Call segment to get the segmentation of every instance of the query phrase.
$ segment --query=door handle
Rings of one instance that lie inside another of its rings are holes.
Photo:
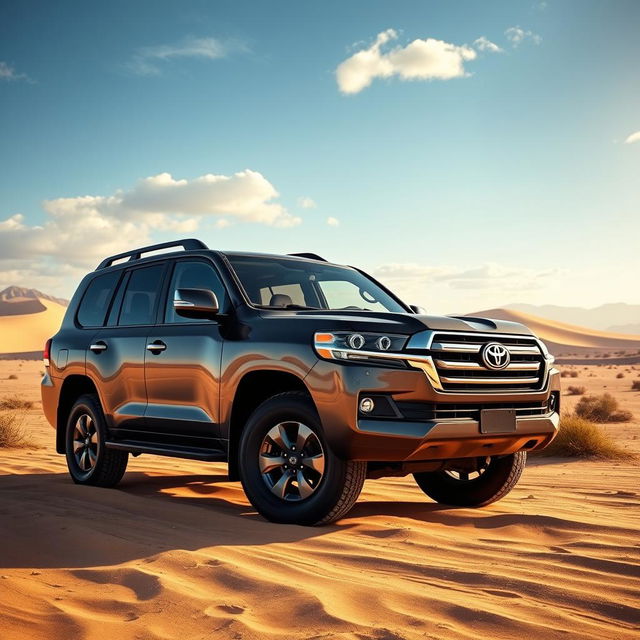
[[[155,342],[148,344],[147,344],[146,348],[148,351],[155,352],[160,352],[166,350],[167,346],[165,343],[160,340],[156,340]]]
[[[99,353],[106,350],[107,348],[107,344],[102,341],[98,341],[97,343],[91,344],[89,348],[92,352],[97,353]]]

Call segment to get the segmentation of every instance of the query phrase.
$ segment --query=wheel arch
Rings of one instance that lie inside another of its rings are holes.
[[[230,415],[228,435],[228,456],[229,480],[239,480],[238,469],[238,451],[240,438],[244,427],[249,417],[258,406],[267,399],[280,393],[291,391],[296,391],[304,393],[313,401],[311,394],[303,380],[293,373],[276,370],[263,370],[247,372],[242,378],[236,388]]]
[[[60,454],[65,454],[65,437],[66,425],[69,414],[73,405],[78,398],[85,394],[99,394],[94,383],[88,376],[82,375],[69,375],[64,381],[61,388],[57,410],[56,425],[56,452]]]

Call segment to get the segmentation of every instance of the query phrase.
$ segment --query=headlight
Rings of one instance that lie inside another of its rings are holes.
[[[409,338],[405,335],[357,332],[316,332],[314,336],[314,348],[319,356],[326,359],[351,360],[368,360],[374,362],[382,358],[388,361],[394,360],[401,365],[403,357],[400,353]]]

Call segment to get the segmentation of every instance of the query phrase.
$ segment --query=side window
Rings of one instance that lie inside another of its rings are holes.
[[[98,276],[91,281],[81,301],[77,314],[77,319],[80,325],[84,327],[96,327],[103,326],[111,299],[121,274],[121,271],[117,271]]]
[[[186,288],[203,289],[211,290],[216,295],[220,309],[224,308],[226,294],[224,286],[214,268],[204,261],[195,261],[181,260],[176,263],[168,292],[165,310],[165,323],[203,322],[199,319],[187,318],[177,315],[173,307],[173,300],[176,289]]]
[[[122,302],[118,325],[149,325],[155,323],[155,312],[162,282],[164,268],[163,264],[132,270]]]

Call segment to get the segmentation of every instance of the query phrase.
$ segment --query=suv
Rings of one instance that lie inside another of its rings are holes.
[[[109,257],[83,279],[71,301],[59,332],[46,343],[42,396],[44,413],[56,432],[56,451],[66,455],[70,475],[75,483],[112,488],[123,478],[129,455],[154,454],[208,461],[228,461],[230,480],[240,480],[251,503],[269,521],[310,525],[328,523],[345,515],[356,501],[366,478],[412,474],[422,491],[439,503],[471,507],[486,505],[508,494],[521,475],[528,451],[542,449],[555,437],[559,420],[559,375],[543,343],[521,324],[475,317],[429,316],[406,303],[358,268],[331,264],[315,254],[273,255],[209,250],[201,241],[190,239],[150,246]]]

